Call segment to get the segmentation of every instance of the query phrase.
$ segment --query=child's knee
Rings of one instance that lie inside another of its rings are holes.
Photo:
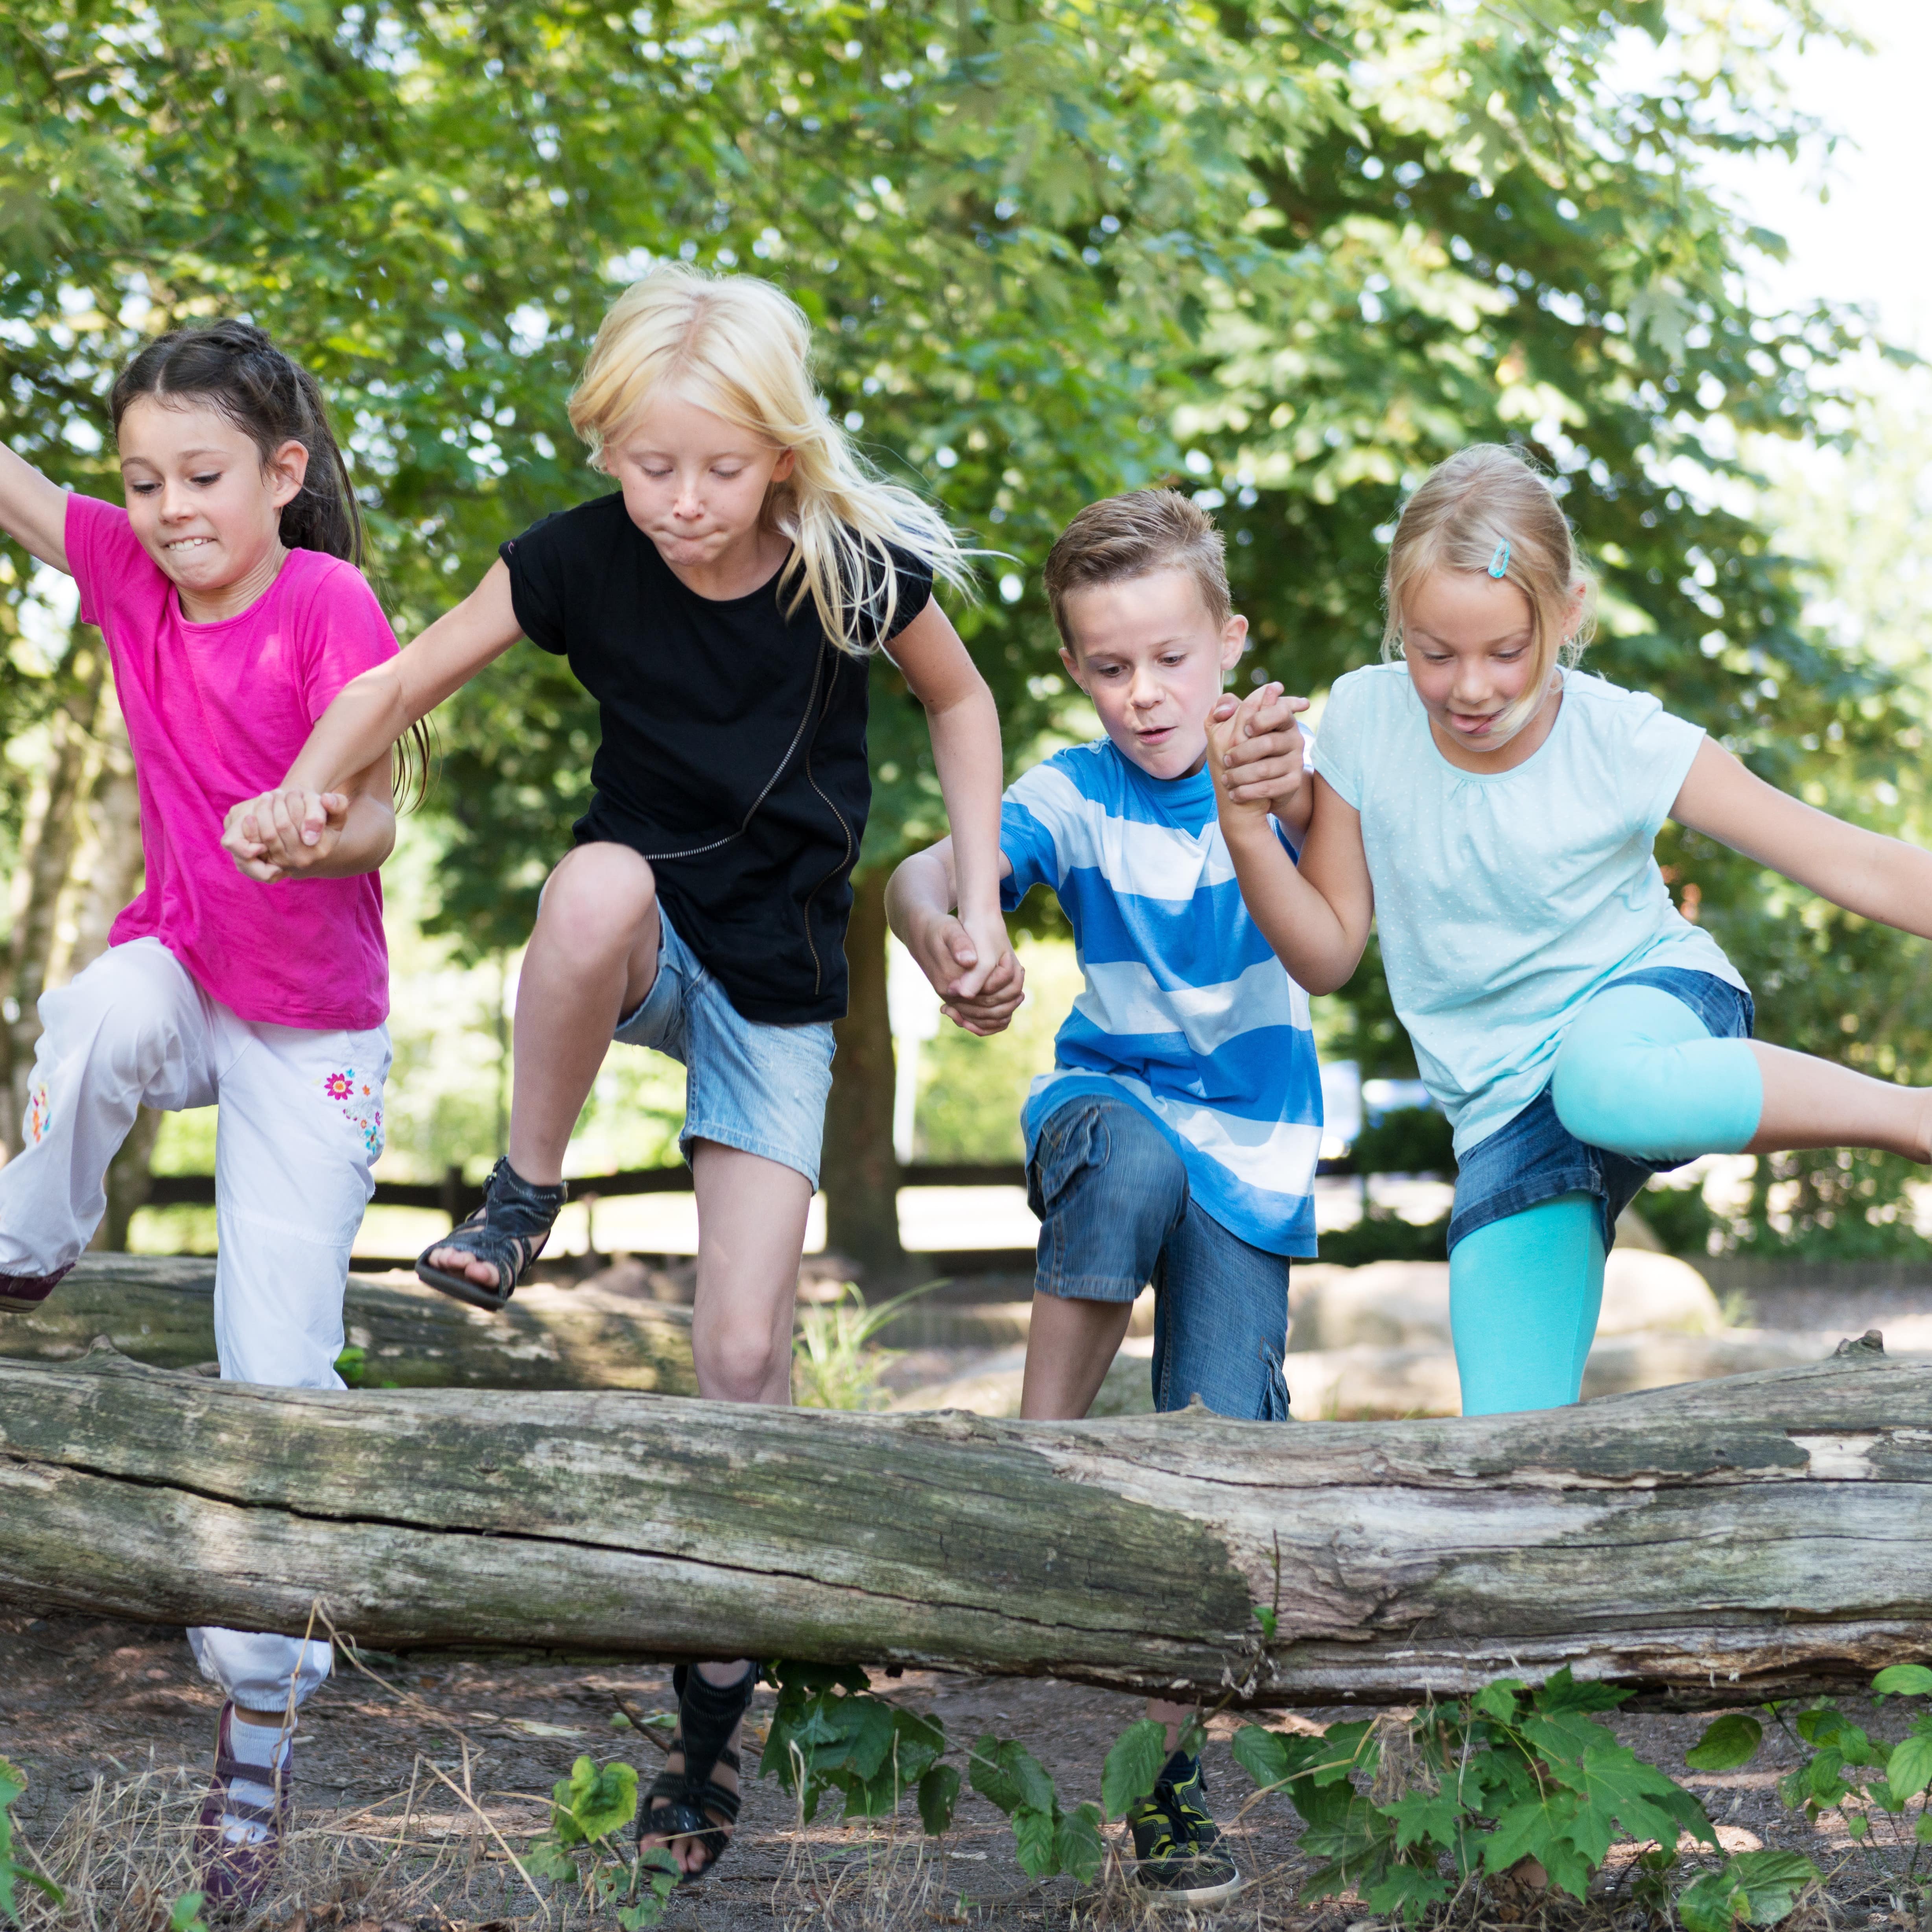
[[[1586,1144],[1637,1156],[1660,1150],[1668,1139],[1673,1100],[1680,1098],[1681,1075],[1676,1048],[1690,1041],[1711,1037],[1690,1009],[1666,992],[1646,986],[1613,986],[1591,1000],[1571,1025],[1557,1054],[1552,1080],[1552,1100],[1563,1128]]]
[[[628,951],[640,923],[650,915],[657,902],[655,873],[649,862],[631,848],[610,842],[596,842],[577,848],[562,860],[545,885],[539,906],[538,925],[547,934],[570,949],[574,957]]]
[[[171,956],[127,948],[111,950],[70,982],[43,995],[38,1007],[50,1055],[56,1059],[83,1058],[92,1070],[106,1074],[121,1083],[144,1088],[158,1078],[174,1054],[180,1037],[182,1018],[179,989],[172,980],[186,976]]]

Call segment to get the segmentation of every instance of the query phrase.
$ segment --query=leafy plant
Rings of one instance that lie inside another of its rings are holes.
[[[949,1752],[943,1725],[872,1694],[864,1670],[782,1661],[767,1666],[779,1688],[778,1705],[760,1758],[760,1775],[776,1774],[784,1790],[796,1794],[808,1821],[830,1792],[840,1793],[846,1818],[891,1815],[909,1791],[914,1792],[925,1832],[935,1836],[950,1828],[962,1784],[958,1769],[942,1761]],[[966,1756],[971,1788],[1010,1819],[1021,1867],[1036,1880],[1064,1873],[1090,1883],[1104,1862],[1103,1817],[1118,1818],[1154,1787],[1166,1755],[1162,1725],[1145,1719],[1128,1727],[1108,1754],[1102,1772],[1102,1802],[1064,1806],[1049,1773],[1022,1744],[986,1732],[977,1738]]]
[[[16,1881],[32,1886],[49,1898],[56,1906],[64,1903],[64,1892],[50,1880],[16,1861],[14,1854],[14,1822],[10,1815],[11,1807],[27,1787],[27,1775],[3,1756],[0,1758],[0,1920],[12,1922],[19,1916]]]
[[[1876,1839],[1907,1860],[1902,1875],[1887,1869],[1887,1879],[1916,1882],[1925,1847],[1932,1844],[1932,1712],[1918,1711],[1906,1737],[1890,1748],[1876,1742],[1827,1698],[1796,1712],[1788,1702],[1764,1705],[1766,1715],[1800,1754],[1801,1764],[1778,1781],[1779,1795],[1786,1805],[1814,1819],[1826,1808],[1840,1808],[1850,1836],[1862,1845]],[[1714,1720],[1686,1757],[1693,1768],[1716,1772],[1740,1769],[1756,1757],[1766,1729],[1756,1718],[1732,1712]],[[1932,1668],[1905,1664],[1881,1670],[1873,1680],[1873,1691],[1881,1704],[1888,1696],[1932,1698]],[[1689,1932],[1723,1932],[1730,1919],[1693,1925],[1690,1910],[1717,1910],[1720,1886],[1699,1881],[1691,1888],[1698,1898],[1682,1915]],[[1784,1882],[1746,1872],[1722,1896],[1727,1900]],[[1741,1910],[1732,1918],[1751,1916]]]
[[[206,1894],[197,1891],[181,1894],[172,1903],[166,1922],[166,1932],[209,1932],[201,1910],[206,1900]]]
[[[856,1412],[883,1408],[887,1399],[878,1378],[892,1354],[874,1346],[875,1339],[906,1305],[940,1285],[936,1280],[910,1289],[873,1307],[855,1283],[842,1283],[832,1301],[801,1311],[794,1342],[794,1398],[800,1406]]]
[[[638,1815],[638,1774],[629,1764],[615,1761],[600,1766],[586,1755],[578,1756],[569,1776],[554,1785],[550,1831],[531,1844],[524,1862],[531,1875],[559,1885],[578,1883],[591,1906],[608,1911],[624,1932],[638,1932],[658,1922],[680,1876],[676,1860],[664,1847],[627,1857],[615,1840]]]
[[[1589,1714],[1614,1708],[1627,1694],[1574,1681],[1567,1667],[1534,1690],[1515,1679],[1499,1679],[1466,1701],[1424,1708],[1398,1736],[1402,1762],[1384,1766],[1389,1736],[1367,1720],[1330,1726],[1320,1736],[1293,1737],[1249,1725],[1235,1736],[1234,1755],[1262,1787],[1282,1790],[1306,1822],[1302,1850],[1324,1862],[1303,1887],[1304,1899],[1357,1890],[1372,1910],[1414,1922],[1463,1882],[1497,1877],[1526,1858],[1540,1862],[1552,1885],[1580,1900],[1616,1838],[1653,1839],[1671,1848],[1684,1831],[1715,1848],[1716,1834],[1696,1799],[1658,1769],[1642,1761]],[[1358,1785],[1357,1778],[1396,1787],[1382,1799]]]

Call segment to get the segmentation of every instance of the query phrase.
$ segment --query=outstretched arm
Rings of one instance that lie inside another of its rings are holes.
[[[1298,865],[1288,854],[1269,824],[1270,805],[1265,796],[1244,801],[1232,794],[1228,753],[1245,736],[1250,706],[1259,709],[1265,694],[1256,693],[1232,716],[1210,722],[1210,767],[1214,776],[1220,820],[1246,907],[1292,978],[1312,994],[1331,992],[1348,981],[1365,947],[1373,909],[1372,889],[1362,843],[1360,816],[1317,772],[1314,778],[1312,812]]]
[[[65,572],[68,568],[64,538],[68,494],[4,443],[0,443],[0,528],[41,561]]]
[[[1672,806],[1671,815],[1680,824],[1729,846],[1853,913],[1922,936],[1932,937],[1932,853],[1897,839],[1852,826],[1792,796],[1756,776],[1733,755],[1707,739],[1701,746]]]
[[[1002,859],[999,841],[1003,769],[998,710],[992,696],[948,617],[934,600],[890,643],[890,654],[927,713],[936,769],[951,830],[950,863],[956,886],[959,921],[970,941],[970,953],[949,984],[934,983],[946,998],[970,1000],[983,992],[990,975],[1017,970],[999,906]]]
[[[411,727],[515,642],[521,633],[513,608],[508,569],[500,559],[468,598],[430,626],[394,658],[360,675],[344,687],[323,712],[279,788],[236,804],[228,814],[222,842],[242,870],[264,880],[298,870],[321,877],[317,864],[335,866],[334,841],[341,836],[351,800],[378,789],[369,775],[380,770],[386,809],[390,749]],[[302,848],[319,858],[304,865]]]

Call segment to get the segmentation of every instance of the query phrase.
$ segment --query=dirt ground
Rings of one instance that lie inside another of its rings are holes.
[[[658,1754],[640,1730],[611,1726],[621,1700],[643,1716],[670,1708],[669,1672],[646,1666],[440,1654],[377,1660],[374,1676],[341,1670],[306,1710],[298,1762],[301,1831],[291,1880],[263,1921],[292,1932],[340,1924],[351,1932],[502,1932],[544,1922],[507,1857],[542,1828],[545,1794],[579,1753],[625,1758],[650,1778]],[[186,1878],[185,1837],[206,1774],[220,1696],[196,1674],[179,1629],[76,1617],[10,1614],[0,1602],[0,1749],[31,1780],[14,1813],[27,1842],[70,1874],[86,1853],[87,1907],[62,1922],[107,1932],[153,1932]],[[752,1778],[737,1842],[716,1875],[677,1894],[664,1923],[715,1932],[784,1927],[1128,1925],[1142,1919],[1120,1886],[1083,1895],[1069,1880],[1031,1885],[1016,1865],[1004,1820],[968,1792],[954,1831],[933,1850],[907,1825],[896,1835],[824,1820],[804,1829],[775,1780]],[[1708,1718],[1636,1714],[1612,1720],[1621,1737],[1700,1795],[1731,1851],[1769,1845],[1804,1850],[1834,1876],[1828,1924],[1918,1932],[1834,1813],[1811,1825],[1778,1804],[1774,1780],[1796,1760],[1774,1736],[1748,1771],[1719,1778],[1688,1773],[1682,1757]],[[1022,1740],[1053,1773],[1064,1802],[1098,1796],[1101,1759],[1138,1708],[1126,1697],[1059,1683],[911,1673],[874,1688],[942,1719],[955,1746],[987,1730]],[[1208,1788],[1251,1886],[1210,1923],[1311,1932],[1378,1932],[1357,1900],[1299,1906],[1298,1822],[1279,1796],[1240,1806],[1252,1790],[1226,1747],[1236,1720],[1216,1720],[1206,1754]],[[1846,1706],[1879,1738],[1902,1735],[1907,1714],[1896,1702],[1876,1714],[1856,1700]],[[1307,1728],[1349,1714],[1315,1712],[1272,1717],[1278,1728]],[[131,1836],[149,1847],[137,1882],[125,1850]],[[763,1690],[751,1722],[761,1738],[773,1694]],[[1628,1908],[1596,1915],[1601,1924],[1642,1923]]]

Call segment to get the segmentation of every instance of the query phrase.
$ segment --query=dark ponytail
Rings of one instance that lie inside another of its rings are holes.
[[[110,403],[116,433],[129,405],[141,397],[202,400],[218,410],[254,441],[265,464],[275,450],[292,440],[308,449],[309,460],[302,487],[280,512],[279,538],[286,548],[315,550],[362,567],[364,553],[364,524],[352,482],[331,427],[321,390],[313,376],[278,347],[266,332],[249,323],[225,321],[166,333],[144,347],[116,380]],[[399,805],[420,802],[428,789],[432,753],[425,720],[417,722],[397,748],[392,788]]]
[[[111,416],[117,434],[127,407],[142,396],[206,401],[254,440],[265,464],[274,450],[292,440],[308,449],[310,460],[302,487],[280,512],[280,538],[288,548],[316,550],[361,566],[364,554],[363,521],[347,468],[332,433],[322,394],[313,376],[275,346],[266,333],[248,322],[225,321],[166,333],[145,346],[122,373],[111,393]]]

